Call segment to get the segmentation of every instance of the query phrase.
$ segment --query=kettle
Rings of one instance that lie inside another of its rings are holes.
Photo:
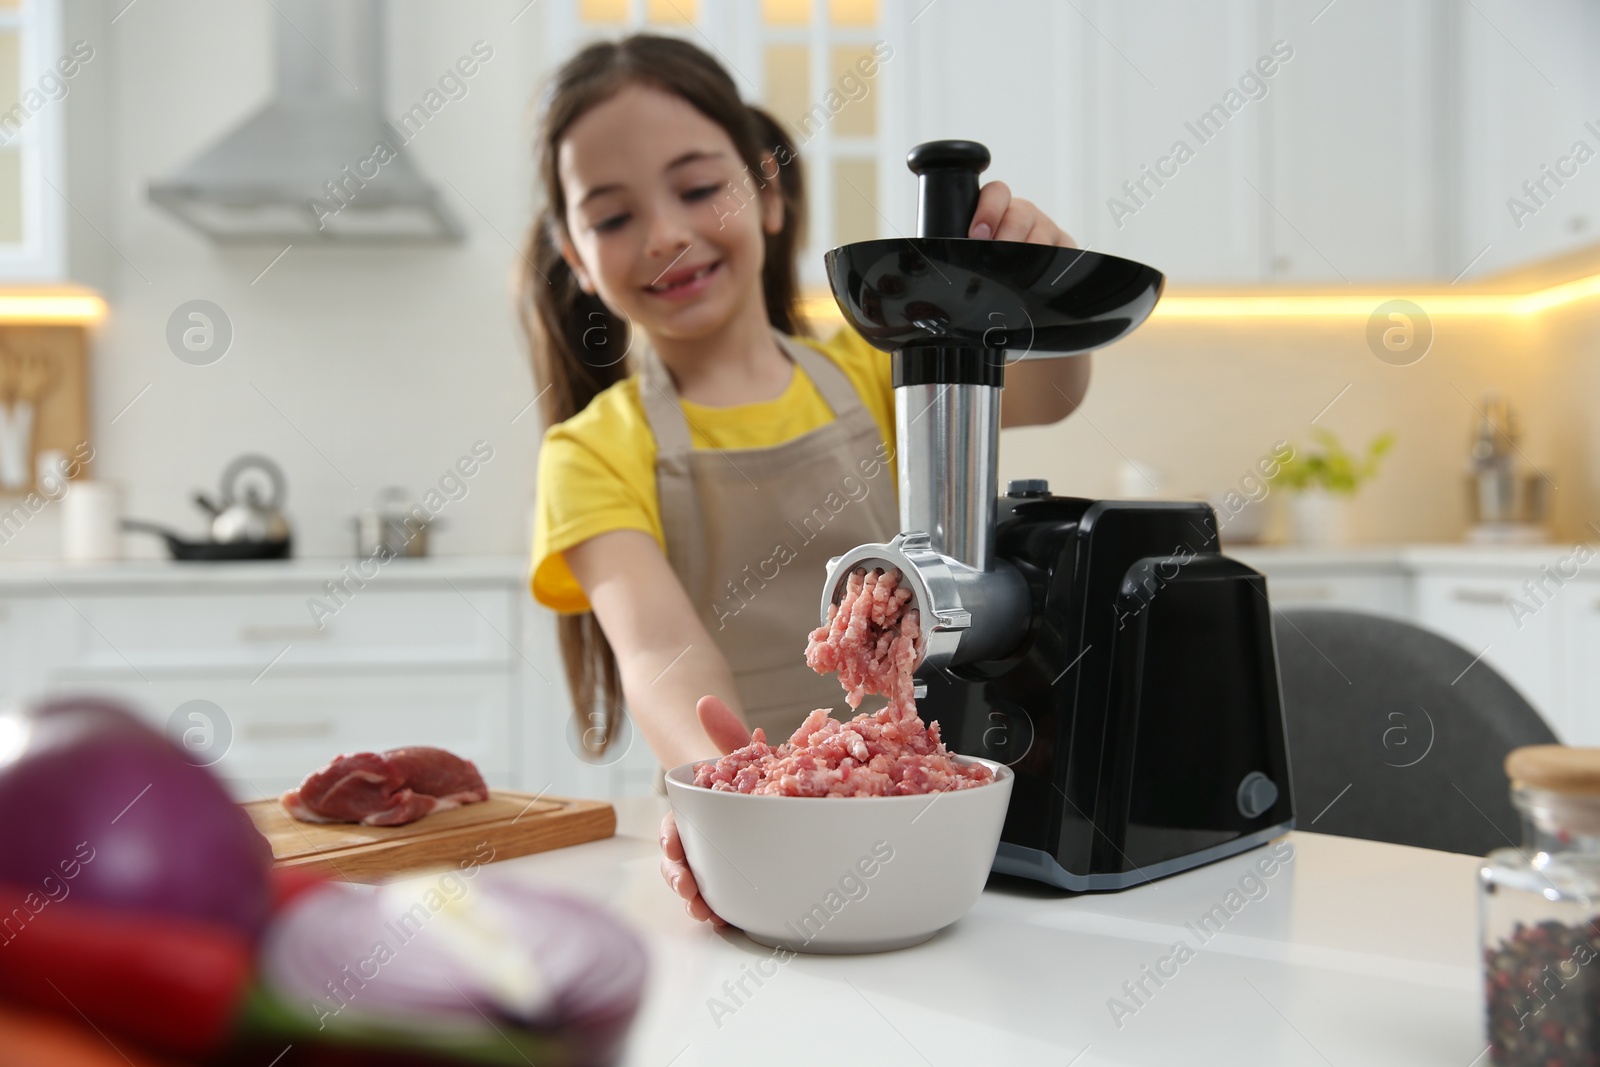
[[[237,457],[226,467],[222,475],[220,503],[214,503],[205,493],[196,492],[194,502],[212,515],[211,530],[212,542],[221,544],[283,542],[290,537],[289,524],[280,510],[286,493],[284,475],[276,463],[262,455],[248,454]],[[271,497],[263,502],[255,484],[245,485],[242,500],[238,491],[239,476],[250,470],[259,471],[266,475],[271,487]]]

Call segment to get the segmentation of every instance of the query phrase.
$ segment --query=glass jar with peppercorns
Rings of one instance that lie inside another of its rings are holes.
[[[1480,928],[1483,952],[1490,1062],[1501,1067],[1600,1067],[1600,749],[1541,745],[1515,749],[1505,760],[1512,798],[1522,817],[1522,846],[1498,849],[1488,854],[1480,871]]]

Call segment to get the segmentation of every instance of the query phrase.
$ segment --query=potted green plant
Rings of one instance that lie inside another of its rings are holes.
[[[1298,544],[1321,545],[1342,543],[1347,537],[1347,504],[1356,492],[1376,475],[1380,459],[1393,448],[1395,437],[1392,432],[1381,433],[1371,441],[1362,456],[1347,450],[1332,432],[1319,428],[1312,433],[1321,448],[1298,449],[1269,480],[1272,487],[1289,491],[1289,512],[1291,539]]]

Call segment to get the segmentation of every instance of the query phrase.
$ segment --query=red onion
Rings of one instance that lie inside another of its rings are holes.
[[[270,899],[271,847],[210,772],[189,762],[169,740],[119,704],[98,698],[68,698],[27,709],[0,709],[0,811],[5,813],[4,845],[0,847],[0,881],[54,900],[79,899],[124,911],[163,914],[224,924],[255,938],[266,922]]]
[[[467,1039],[495,1035],[488,1021],[554,1039],[573,1065],[613,1064],[621,1055],[627,1030],[640,1004],[647,966],[644,946],[634,933],[596,905],[574,897],[525,885],[505,872],[475,868],[370,888],[333,884],[296,900],[274,923],[263,944],[260,972],[272,995],[310,1024],[334,1032],[375,1027]]]

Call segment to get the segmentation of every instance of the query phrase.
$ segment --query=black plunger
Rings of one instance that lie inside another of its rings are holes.
[[[941,140],[919,144],[908,153],[907,165],[918,177],[918,212],[917,233],[919,237],[966,238],[976,210],[979,194],[978,176],[991,162],[990,152],[983,144],[964,140]]]

